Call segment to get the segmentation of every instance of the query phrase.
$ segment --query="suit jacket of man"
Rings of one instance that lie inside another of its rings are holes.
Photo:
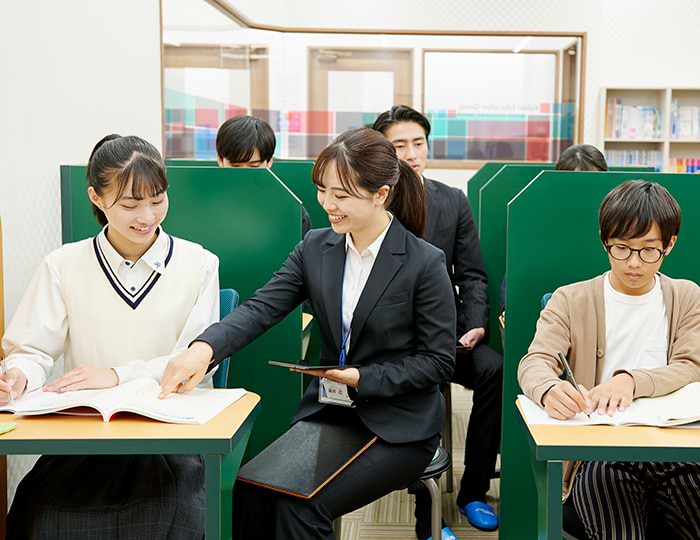
[[[446,185],[440,182],[425,178],[427,212],[424,239],[444,252],[449,276],[453,286],[454,300],[457,307],[457,338],[469,330],[481,327],[488,330],[488,302],[487,279],[480,248],[478,233],[469,203],[463,191]]]
[[[423,440],[440,432],[446,407],[439,387],[448,381],[454,369],[456,315],[443,252],[410,234],[395,218],[387,233],[353,315],[351,335],[347,363],[359,368],[360,379],[355,398],[357,414],[371,431],[389,443],[402,443]],[[312,230],[295,249],[281,268],[268,283],[223,320],[207,329],[197,340],[207,342],[214,350],[216,363],[240,350],[282,319],[306,299],[310,301],[321,336],[321,364],[338,363],[341,340],[341,293],[346,252],[345,235],[338,235],[328,228]],[[319,380],[315,377],[303,397],[293,422],[303,419],[327,406],[318,402]]]

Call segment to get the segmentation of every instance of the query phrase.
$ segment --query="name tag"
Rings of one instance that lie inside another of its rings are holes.
[[[356,407],[351,398],[350,398],[347,385],[332,381],[326,378],[320,378],[319,385],[319,403],[338,405],[348,407]]]

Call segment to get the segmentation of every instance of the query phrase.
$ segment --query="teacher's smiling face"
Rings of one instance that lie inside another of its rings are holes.
[[[356,232],[361,230],[373,223],[379,213],[385,214],[384,205],[389,193],[389,186],[383,186],[374,194],[355,185],[354,188],[357,193],[351,193],[344,188],[339,179],[335,163],[331,163],[324,172],[322,180],[322,186],[317,186],[317,198],[319,203],[327,213],[329,221],[335,233],[342,234]]]

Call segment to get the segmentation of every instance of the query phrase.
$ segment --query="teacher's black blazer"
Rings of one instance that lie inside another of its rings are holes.
[[[452,288],[446,269],[444,253],[406,230],[397,219],[393,219],[355,310],[347,362],[360,370],[360,382],[356,395],[357,413],[365,425],[379,437],[390,443],[402,443],[423,440],[440,432],[446,407],[439,387],[448,381],[454,369],[456,314]],[[209,327],[197,340],[207,342],[214,349],[215,361],[212,367],[226,357],[237,352],[283,318],[306,299],[310,301],[321,336],[321,356],[323,364],[336,363],[339,357],[341,338],[341,292],[345,253],[345,235],[338,235],[329,228],[310,231],[269,282],[223,320]],[[303,419],[327,406],[318,402],[318,379],[314,378],[303,397],[293,422]]]
[[[463,191],[440,182],[424,178],[426,193],[426,224],[423,239],[445,252],[448,272],[453,286],[454,300],[457,307],[457,339],[473,328],[483,327],[488,331],[488,284],[480,247],[478,232],[468,200]]]

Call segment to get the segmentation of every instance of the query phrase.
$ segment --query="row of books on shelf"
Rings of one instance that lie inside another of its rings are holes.
[[[671,125],[671,139],[689,139],[700,140],[700,106],[679,106],[678,101],[674,99],[672,104]]]
[[[627,166],[653,166],[658,173],[662,170],[662,156],[660,151],[654,150],[606,150],[606,159],[608,166],[622,167]]]
[[[670,161],[670,172],[689,173],[700,173],[700,158],[672,158]]]
[[[606,138],[615,139],[660,139],[661,127],[661,113],[655,106],[637,105],[623,105],[621,97],[609,97],[607,107],[606,130]]]

